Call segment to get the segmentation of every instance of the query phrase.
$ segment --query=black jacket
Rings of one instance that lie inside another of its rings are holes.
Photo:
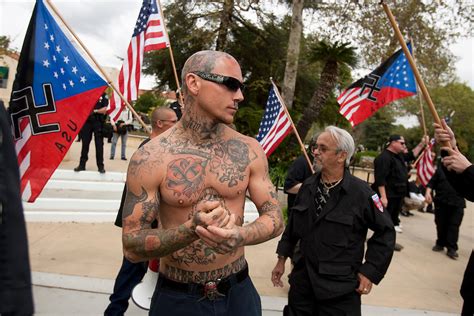
[[[434,174],[427,185],[430,188],[435,191],[435,194],[433,200],[435,203],[439,203],[453,206],[457,207],[466,208],[465,199],[452,187],[450,183],[447,179],[440,162]]]
[[[33,305],[30,268],[29,262],[27,238],[22,203],[20,197],[20,180],[16,154],[13,144],[11,130],[7,114],[2,102],[0,100],[0,314],[25,315],[34,314]]]
[[[448,180],[452,186],[458,193],[469,201],[474,202],[474,164],[469,167],[465,169],[463,173],[458,174],[453,171],[449,171],[443,166],[443,170],[445,173]]]
[[[298,194],[287,225],[277,248],[277,253],[282,256],[291,257],[296,243],[300,241],[301,252],[306,265],[314,293],[318,299],[328,299],[343,295],[355,290],[358,286],[357,273],[361,273],[376,284],[380,282],[387,270],[393,254],[395,239],[395,231],[389,214],[384,210],[375,194],[365,182],[353,176],[346,169],[339,189],[332,193],[328,201],[318,217],[314,214],[316,206],[314,200],[317,186],[320,180],[320,174],[313,175],[305,181]],[[364,262],[364,251],[368,228],[375,232],[369,240]],[[377,200],[380,208],[375,205]]]

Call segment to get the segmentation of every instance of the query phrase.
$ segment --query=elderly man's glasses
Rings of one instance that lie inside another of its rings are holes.
[[[194,71],[196,72],[191,72],[204,80],[224,85],[227,88],[231,91],[236,92],[240,89],[242,91],[243,91],[245,87],[243,83],[241,83],[238,79],[231,77],[206,72],[198,71]]]
[[[318,150],[319,152],[324,153],[330,151],[334,151],[339,152],[339,149],[331,149],[327,147],[324,145],[322,145],[314,144],[312,147],[313,152],[314,150]]]

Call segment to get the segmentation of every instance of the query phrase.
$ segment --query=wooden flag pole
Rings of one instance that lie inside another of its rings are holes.
[[[303,143],[295,126],[293,122],[285,104],[279,92],[279,91],[272,78],[270,76],[270,80],[274,88],[276,94],[281,104],[283,109],[289,120],[295,134],[300,145],[302,151],[305,157],[312,172],[313,173],[314,173],[314,169],[310,159],[307,153]]]
[[[404,40],[400,30],[390,9],[386,3],[383,0],[379,3],[382,4],[384,10],[387,15],[402,48],[415,76],[417,82],[422,92],[429,109],[433,117],[434,122],[441,126],[441,121],[438,114],[420,74],[412,57]],[[446,141],[441,144],[446,147],[450,147],[450,143]]]
[[[157,0],[158,5],[163,21],[163,29],[167,38],[168,38],[169,46],[169,50],[172,66],[175,79],[177,87],[177,91],[179,91],[180,104],[184,106],[184,100],[182,95],[176,68],[174,58],[173,52],[171,44],[165,23],[164,22],[165,19],[163,9],[162,11],[160,0]]]
[[[54,12],[78,42],[80,45],[91,59],[95,65],[99,70],[106,80],[108,85],[117,93],[128,108],[148,133],[151,132],[147,125],[146,125],[138,114],[112,82],[109,77],[93,56],[77,35],[75,33],[72,29],[67,23],[59,12],[50,0],[46,0],[48,4]]]
[[[422,96],[421,95],[419,92],[419,87],[417,83],[416,87],[419,100],[420,108],[420,113],[422,121],[423,135],[425,136],[427,135],[427,131],[424,113]],[[416,51],[414,43],[411,37],[410,36],[410,41],[412,45],[413,55],[414,62],[416,63],[416,55],[415,53]]]

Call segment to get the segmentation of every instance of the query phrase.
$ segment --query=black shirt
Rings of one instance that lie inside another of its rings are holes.
[[[402,197],[406,195],[407,191],[408,173],[406,164],[404,158],[401,154],[396,154],[386,149],[374,160],[375,187],[385,186],[387,198]]]
[[[435,195],[433,199],[434,202],[463,208],[466,206],[464,198],[459,194],[456,191],[451,185],[446,177],[442,167],[439,164],[434,174],[430,180],[427,186],[435,191]],[[472,191],[472,185],[471,188]]]
[[[453,171],[449,171],[443,166],[443,170],[448,180],[452,186],[458,193],[469,201],[474,202],[474,164],[465,169],[463,173],[459,174]]]
[[[284,192],[288,194],[287,200],[288,202],[288,209],[289,211],[294,204],[296,194],[288,193],[287,190],[290,189],[299,183],[303,183],[306,179],[312,175],[312,172],[308,163],[304,155],[300,155],[291,165],[287,172],[287,176],[284,183]]]
[[[383,208],[378,197],[370,188],[367,183],[355,177],[346,169],[343,180],[330,192],[330,196],[320,214],[316,216],[315,198],[321,174],[314,174],[305,181],[299,191],[295,203],[289,216],[288,222],[277,248],[278,255],[290,258],[299,240],[302,255],[316,298],[321,299],[327,299],[353,292],[358,286],[357,272],[360,272],[377,285],[386,273],[392,257],[395,241],[395,232],[390,216]],[[367,251],[364,252],[368,228],[375,232],[367,243]]]

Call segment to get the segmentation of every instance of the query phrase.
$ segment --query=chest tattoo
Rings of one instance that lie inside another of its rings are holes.
[[[171,161],[168,166],[168,171],[166,183],[167,187],[174,192],[175,195],[179,196],[183,194],[189,198],[202,190],[204,184],[205,168],[208,162],[200,158],[188,157],[185,158],[181,158]]]
[[[246,170],[250,163],[248,144],[238,139],[231,139],[224,141],[220,138],[210,143],[192,147],[187,141],[185,141],[169,148],[169,153],[174,155],[178,154],[183,155],[189,155],[188,157],[176,159],[172,161],[168,164],[166,185],[168,189],[172,190],[176,196],[184,195],[188,197],[192,197],[199,193],[203,187],[206,176],[206,169],[210,173],[215,175],[220,183],[226,184],[229,188],[237,186],[240,181],[244,181],[246,176]]]

